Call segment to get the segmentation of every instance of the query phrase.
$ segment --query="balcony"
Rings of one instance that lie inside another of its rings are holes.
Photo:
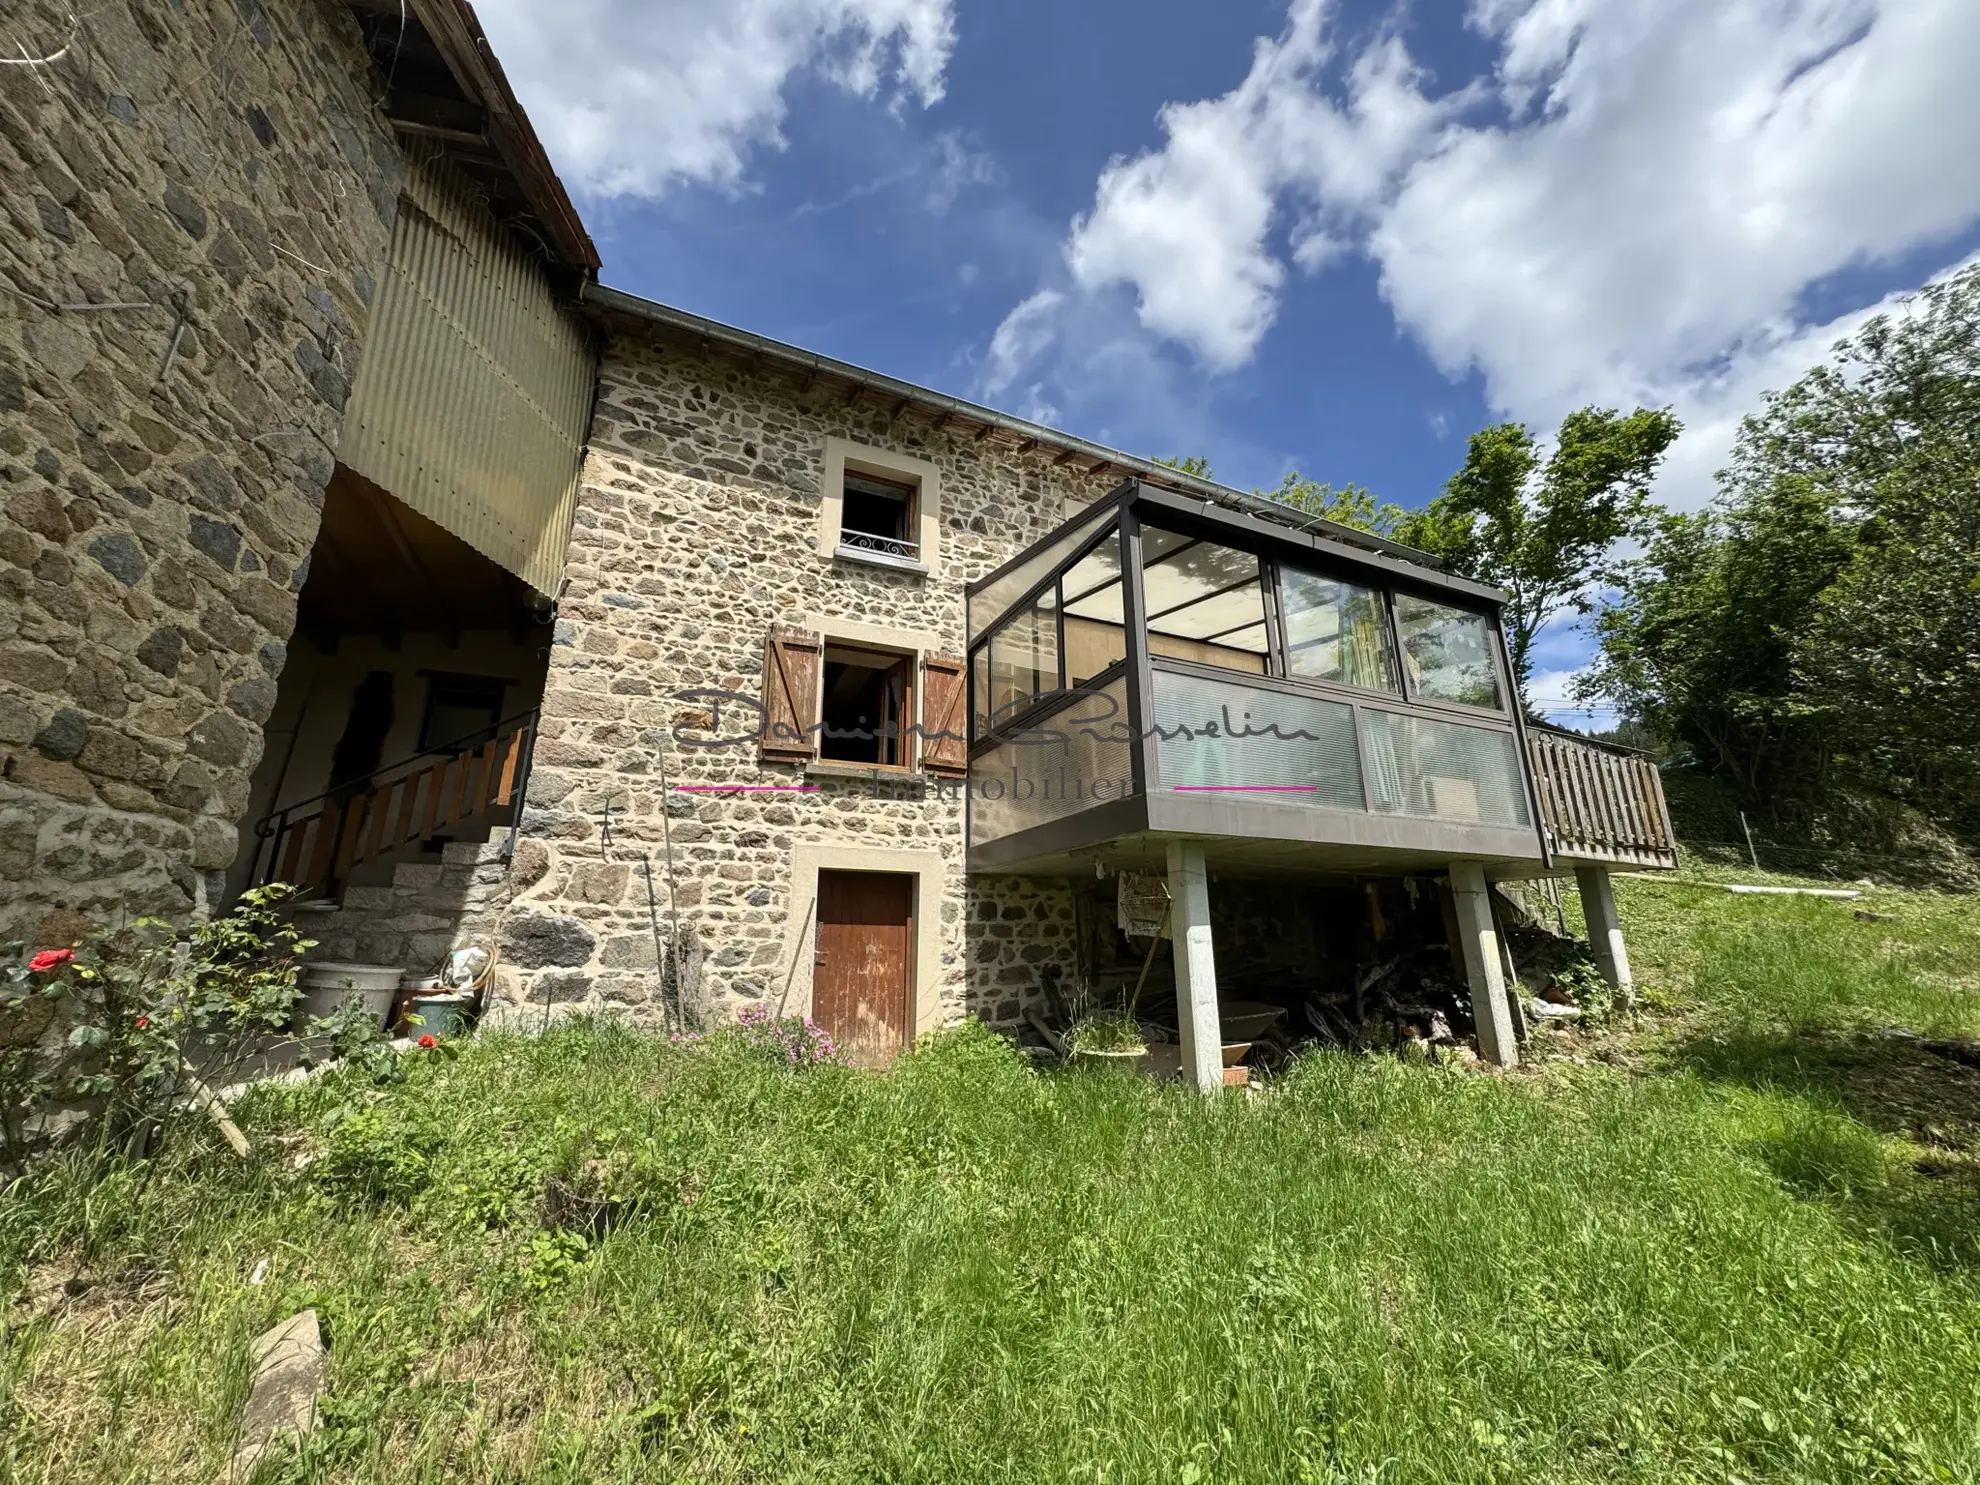
[[[1200,837],[1212,867],[1246,866],[1354,873],[1445,869],[1452,860],[1479,862],[1495,875],[1536,875],[1550,867],[1523,722],[1512,703],[1497,591],[1438,571],[1386,544],[1279,524],[1134,483],[1084,512],[972,589],[971,869],[1040,873],[1076,869],[1085,858],[1159,857],[1164,838]]]

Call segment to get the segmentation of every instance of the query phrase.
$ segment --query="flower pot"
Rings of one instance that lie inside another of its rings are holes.
[[[431,1035],[441,1038],[452,1038],[465,1035],[470,1029],[474,996],[466,992],[436,992],[415,994],[411,1002],[411,1012],[418,1022],[410,1028],[413,1035]]]
[[[312,1018],[334,1016],[353,998],[382,1025],[391,1008],[404,971],[399,967],[349,963],[327,962],[305,965],[301,973],[302,996],[297,1008],[298,1022],[305,1027]]]
[[[1069,1049],[1067,1056],[1069,1065],[1093,1068],[1111,1067],[1133,1069],[1149,1054],[1145,1046],[1140,1048],[1113,1050],[1093,1050]]]

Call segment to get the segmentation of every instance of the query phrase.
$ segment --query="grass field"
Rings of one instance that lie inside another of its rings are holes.
[[[1874,891],[1860,904],[1732,897],[1695,875],[1618,883],[1648,1010],[1634,1029],[1546,1037],[1513,1077],[1394,1058],[1311,1057],[1263,1092],[1211,1100],[1123,1076],[1034,1073],[987,1032],[948,1033],[882,1076],[782,1067],[726,1038],[681,1048],[590,1025],[415,1059],[405,1082],[377,1092],[340,1078],[257,1096],[243,1112],[258,1153],[244,1166],[195,1133],[156,1171],[90,1184],[59,1168],[0,1198],[0,1288],[24,1288],[0,1360],[0,1479],[207,1482],[223,1476],[254,1335],[307,1304],[322,1314],[334,1358],[322,1432],[268,1479],[1118,1482],[1974,1481],[1980,1471],[1980,1072],[1888,1031],[1967,1039],[1980,1032],[1980,928],[1970,899]],[[52,1286],[80,1272],[88,1285],[58,1304]]]

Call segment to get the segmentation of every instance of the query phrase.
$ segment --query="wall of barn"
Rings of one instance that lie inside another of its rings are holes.
[[[802,846],[916,853],[942,863],[940,964],[923,966],[923,1001],[940,1021],[971,1012],[1009,1022],[1036,972],[1041,940],[1058,937],[1070,958],[1070,896],[1059,888],[964,878],[963,802],[956,782],[877,793],[870,780],[758,760],[754,746],[695,750],[679,738],[709,738],[710,703],[676,698],[685,690],[760,694],[766,634],[780,624],[832,633],[835,621],[927,634],[957,656],[965,649],[964,587],[1058,525],[1074,504],[1102,496],[1118,482],[882,411],[848,406],[843,389],[805,388],[797,377],[620,335],[605,351],[602,391],[579,499],[505,937],[499,992],[512,1016],[583,1007],[656,1018],[662,1005],[654,937],[669,935],[675,910],[701,953],[701,1005],[716,1017],[758,998],[779,1001],[796,964],[810,903],[794,891],[793,850]],[[819,555],[817,538],[829,437],[927,461],[941,472],[941,567],[926,578]],[[815,784],[812,793],[690,794],[683,784]]]
[[[53,62],[0,68],[0,276],[0,805],[0,936],[27,934],[54,908],[91,916],[202,911],[221,890],[277,689],[341,420],[395,218],[401,158],[375,107],[377,86],[349,12],[324,0],[107,0],[76,8],[61,0],[27,0],[8,9],[7,42]]]

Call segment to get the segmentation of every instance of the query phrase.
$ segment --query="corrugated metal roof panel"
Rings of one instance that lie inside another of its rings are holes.
[[[596,354],[587,328],[555,299],[542,269],[490,221],[468,188],[430,164],[409,170],[388,273],[380,289],[339,446],[342,461],[546,594],[556,593],[561,576],[596,377]]]

